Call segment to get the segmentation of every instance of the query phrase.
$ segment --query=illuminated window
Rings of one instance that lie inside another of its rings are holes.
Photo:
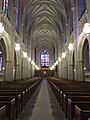
[[[3,68],[3,60],[2,53],[2,49],[0,45],[0,74],[2,72]]]
[[[84,13],[86,9],[86,0],[79,0],[79,18],[81,18]]]
[[[2,8],[2,12],[6,14],[8,13],[8,0],[2,0],[2,4],[1,2],[2,6],[1,4]]]
[[[72,33],[73,29],[73,13],[71,9],[70,14],[70,35]]]
[[[17,7],[16,10],[16,31],[19,32],[19,11]]]
[[[49,55],[47,51],[45,49],[41,54],[41,64],[40,62],[41,66],[42,67],[48,67],[49,65]]]

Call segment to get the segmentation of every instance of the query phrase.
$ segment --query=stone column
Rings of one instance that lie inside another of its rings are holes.
[[[26,75],[26,70],[25,72],[26,67],[25,69],[26,65],[25,67],[26,62],[25,64],[25,58],[23,58],[21,69],[21,79],[25,79]]]
[[[60,78],[64,78],[64,61],[61,61],[60,64]]]
[[[70,29],[68,24],[66,24],[66,41],[69,41],[70,33]],[[69,20],[69,22],[70,22],[70,21]]]
[[[27,58],[24,58],[24,79],[28,78],[27,77]]]
[[[90,24],[90,0],[86,0],[87,9],[88,17],[88,21]]]
[[[75,79],[74,76],[74,66],[72,64],[68,66],[68,79],[70,80],[74,80]]]
[[[31,65],[31,62],[28,61],[27,66],[27,78],[30,79],[31,77],[31,67],[30,69]]]
[[[27,58],[23,58],[25,59],[24,62],[24,79],[27,79],[28,77],[28,63]]]
[[[24,79],[24,71],[25,67],[23,66],[21,66],[21,79]]]
[[[66,66],[64,66],[64,79],[68,79],[68,67]]]
[[[28,62],[28,78],[31,78],[31,62],[32,61]]]
[[[57,68],[58,68],[57,73],[58,77],[60,77],[60,65],[61,65],[58,59],[58,63]],[[61,49],[60,42],[58,42],[58,58],[59,58],[61,53]],[[60,41],[60,40],[59,39],[59,41]]]
[[[89,42],[89,71],[90,69],[90,40]],[[89,41],[90,39],[90,34],[89,36]]]
[[[78,55],[77,51],[77,47],[78,33],[79,32],[78,25],[78,7],[74,6],[75,3],[73,3],[72,6],[73,17],[73,21],[74,35],[74,42],[75,56],[75,71],[76,69],[75,76],[75,80],[77,80],[77,75],[78,77],[77,73],[78,75],[77,71],[78,73],[77,68],[77,53]],[[77,0],[76,3],[77,4]],[[78,6],[79,5],[77,5],[77,6]]]
[[[60,62],[58,62],[58,76],[60,79]]]
[[[61,36],[62,37],[61,46],[63,46],[65,42],[64,33],[62,33]]]
[[[31,61],[29,64],[29,77],[30,79],[32,75],[31,72]]]
[[[64,74],[63,76],[64,73],[63,72],[63,62],[61,60],[60,65],[60,78],[63,78]]]
[[[11,75],[12,74],[14,73],[11,73],[11,60],[7,60],[5,64],[4,76],[4,80],[8,81],[11,80],[12,80]]]
[[[81,59],[81,61],[78,61],[77,64],[78,64],[77,69],[78,67],[77,72],[77,80],[82,81],[86,80],[85,79],[85,75],[84,71],[85,73],[84,68],[84,63]]]
[[[15,67],[15,80],[17,80],[21,79],[21,65],[19,64],[18,63]]]

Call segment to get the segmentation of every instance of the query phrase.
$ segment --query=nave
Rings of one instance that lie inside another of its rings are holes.
[[[41,84],[40,84],[30,100],[29,101],[25,107],[23,111],[20,115],[18,119],[19,120],[65,120],[64,114],[61,109],[58,103],[52,90],[47,81],[48,80],[43,80]]]

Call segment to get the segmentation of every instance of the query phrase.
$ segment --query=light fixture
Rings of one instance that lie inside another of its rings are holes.
[[[56,64],[57,66],[56,61],[53,66],[56,66]]]
[[[4,31],[4,27],[2,22],[0,22],[0,33],[3,33]]]
[[[58,65],[58,61],[56,61],[56,65]]]
[[[84,67],[84,70],[86,70],[86,67]]]
[[[55,68],[54,64],[50,69],[51,70],[53,70]]]
[[[2,54],[2,51],[0,51],[0,54]]]
[[[4,25],[2,24],[4,23],[0,22],[0,28]]]
[[[15,69],[13,69],[13,72],[15,72]]]
[[[21,44],[17,43],[15,45],[15,50],[18,51],[20,50],[20,45]]]
[[[59,56],[58,61],[61,62],[61,58]]]
[[[63,52],[62,54],[62,58],[65,58],[66,54],[66,52]]]
[[[68,47],[68,48],[71,52],[73,49],[73,43],[70,43]]]
[[[31,61],[31,63],[34,67],[35,66],[35,62],[33,61]]]
[[[30,58],[29,56],[28,61],[31,62],[31,57]]]
[[[36,64],[35,67],[38,71],[39,69],[39,68]]]
[[[1,68],[4,70],[5,70],[5,67]]]
[[[85,23],[83,29],[83,31],[85,34],[89,34],[90,32],[90,23]]]
[[[27,58],[27,53],[25,52],[23,52],[24,58]]]

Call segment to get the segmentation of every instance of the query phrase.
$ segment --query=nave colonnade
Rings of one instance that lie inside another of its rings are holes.
[[[58,63],[55,66],[56,68],[57,66],[57,77],[72,80],[79,80],[83,81],[84,80],[88,80],[89,77],[90,79],[90,29],[90,0],[86,0],[86,9],[84,13],[81,18],[77,21],[77,19],[76,21],[78,13],[77,10],[77,6],[72,6],[73,16],[73,30],[65,44],[60,49],[60,46],[57,46],[57,52],[55,52],[55,58],[53,64],[56,62]],[[5,80],[15,80],[29,78],[33,77],[35,74],[35,64],[33,65],[34,64],[30,61],[34,61],[35,59],[35,48],[32,49],[30,46],[29,50],[28,50],[25,43],[22,40],[22,39],[15,29],[7,16],[7,15],[2,12],[0,14],[0,22],[2,25],[0,24],[0,27],[4,26],[4,31],[0,33],[0,49],[2,53],[2,62],[1,75],[0,75],[2,80],[2,78]],[[20,45],[20,49],[19,50],[15,50],[16,44],[17,43],[21,44]],[[71,42],[73,45],[73,49],[71,50],[68,49],[68,47]],[[67,26],[67,32],[69,28]],[[67,38],[68,36],[68,32],[66,37]],[[38,69],[39,69],[37,65],[36,67]],[[11,13],[7,14],[10,15],[11,15]],[[64,56],[61,54],[64,53]],[[65,25],[68,26],[68,24]],[[37,61],[34,62],[37,63]]]

